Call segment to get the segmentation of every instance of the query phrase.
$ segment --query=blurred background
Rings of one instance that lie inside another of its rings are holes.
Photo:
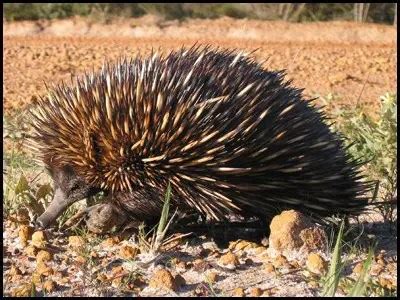
[[[153,14],[168,20],[174,19],[197,18],[216,18],[224,16],[235,18],[245,18],[263,20],[282,20],[294,22],[328,21],[339,20],[392,24],[397,22],[397,4],[393,3],[289,3],[211,3],[207,4],[193,3],[170,3],[166,4],[154,3],[36,3],[5,3],[3,10],[6,21],[67,18],[73,16],[88,16],[104,21],[108,21],[116,17],[138,17],[147,14]]]

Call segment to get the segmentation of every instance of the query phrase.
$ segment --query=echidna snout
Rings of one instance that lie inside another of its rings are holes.
[[[170,183],[173,192],[172,205],[182,210],[194,210],[214,220],[222,220],[231,215],[270,217],[288,207],[323,218],[336,213],[352,215],[362,212],[367,203],[366,191],[370,188],[359,171],[359,162],[351,158],[345,150],[342,138],[332,132],[325,122],[325,115],[303,98],[302,91],[284,80],[284,71],[268,71],[252,59],[234,50],[214,50],[209,47],[194,47],[172,52],[165,56],[154,55],[145,59],[138,57],[134,60],[119,62],[113,65],[105,64],[99,73],[85,75],[69,86],[62,84],[50,90],[46,99],[40,98],[32,114],[34,131],[32,141],[40,159],[49,170],[54,170],[55,200],[38,220],[47,226],[71,203],[101,190],[111,195],[107,200],[137,219],[145,219],[160,215],[166,188]]]
[[[98,193],[100,190],[87,184],[84,180],[75,174],[72,168],[68,167],[64,167],[60,169],[51,169],[50,173],[52,176],[54,184],[54,196],[50,204],[46,209],[46,210],[36,221],[36,226],[40,228],[46,228],[54,223],[56,219],[67,207],[75,202],[94,195]]]

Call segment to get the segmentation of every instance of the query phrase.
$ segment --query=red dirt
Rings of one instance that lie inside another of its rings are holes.
[[[334,105],[353,104],[360,98],[360,102],[369,106],[374,110],[379,106],[379,97],[388,91],[393,92],[397,89],[396,66],[396,28],[390,26],[368,24],[364,25],[347,22],[339,22],[298,24],[279,22],[266,22],[250,20],[236,20],[225,18],[214,20],[190,20],[182,23],[174,22],[159,22],[146,18],[118,21],[110,25],[98,24],[91,24],[81,19],[51,21],[6,23],[4,30],[4,107],[7,114],[18,108],[25,108],[33,98],[45,92],[44,82],[57,83],[63,80],[69,80],[72,75],[80,75],[86,70],[99,69],[104,59],[114,60],[121,56],[135,56],[138,52],[149,53],[152,48],[161,48],[164,52],[183,46],[190,46],[196,42],[223,47],[239,48],[249,52],[259,47],[254,56],[257,60],[262,61],[269,58],[264,67],[271,69],[287,69],[287,79],[293,79],[293,85],[305,88],[304,94],[310,98],[317,95],[326,96],[329,92],[338,95]]]

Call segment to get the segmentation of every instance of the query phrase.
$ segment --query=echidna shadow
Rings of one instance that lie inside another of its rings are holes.
[[[47,98],[40,98],[32,113],[32,125],[35,130],[32,140],[35,150],[54,180],[54,199],[37,221],[41,227],[47,227],[72,203],[102,191],[107,195],[104,204],[133,219],[145,221],[160,215],[166,188],[170,182],[172,189],[172,205],[182,211],[195,211],[211,220],[225,220],[232,215],[268,218],[285,208],[293,208],[305,213],[323,217],[337,213],[351,215],[360,214],[367,203],[366,193],[368,186],[359,170],[359,163],[346,153],[342,137],[332,132],[326,122],[326,116],[303,98],[302,91],[284,80],[285,71],[267,71],[253,59],[235,50],[223,50],[198,46],[171,52],[166,56],[154,54],[149,57],[120,61],[113,65],[105,64],[100,72],[83,75],[68,87],[64,84],[50,88]]]

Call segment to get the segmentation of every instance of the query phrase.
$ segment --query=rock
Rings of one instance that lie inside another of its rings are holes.
[[[264,297],[268,297],[272,296],[272,294],[270,290],[265,290],[262,295]]]
[[[31,274],[33,275],[32,276],[31,278],[33,279],[31,279],[34,284],[36,285],[40,285],[42,282],[42,278],[44,277],[40,274],[36,272],[35,272]]]
[[[119,256],[124,259],[132,259],[139,253],[139,249],[137,247],[133,247],[126,245],[121,247],[119,252]]]
[[[275,272],[275,268],[273,264],[269,263],[265,263],[267,264],[264,264],[264,270],[268,273],[270,273]]]
[[[40,250],[37,255],[36,258],[37,262],[41,261],[44,262],[50,261],[52,257],[50,253],[49,252],[44,250]]]
[[[241,242],[241,240],[235,240],[237,241],[233,241],[229,242],[229,244],[228,249],[230,250],[234,250],[237,244]]]
[[[111,273],[114,275],[116,275],[123,272],[124,270],[125,269],[121,266],[117,266],[113,268],[112,267]]]
[[[250,296],[254,297],[258,297],[262,295],[262,290],[260,288],[256,287],[254,288],[252,288],[249,293]]]
[[[242,250],[243,250],[247,247],[251,246],[251,242],[243,240],[242,240],[234,246],[233,250],[237,251]]]
[[[384,267],[382,265],[378,264],[373,264],[370,270],[370,275],[376,276],[380,274],[383,271]]]
[[[33,233],[32,238],[32,245],[38,247],[38,248],[42,248],[45,247],[47,240],[46,242],[46,237],[44,232],[42,231],[37,231]]]
[[[219,263],[225,266],[235,267],[239,265],[240,263],[237,257],[231,252],[227,252],[227,253],[221,256],[219,260]]]
[[[298,261],[291,261],[290,264],[290,268],[293,269],[299,269],[301,267]]]
[[[235,288],[233,291],[232,296],[239,297],[243,297],[245,296],[244,289],[242,288]]]
[[[80,265],[84,265],[86,262],[86,258],[81,255],[80,255],[75,258],[75,262],[79,263],[77,264]]]
[[[107,276],[103,273],[99,273],[101,274],[98,274],[96,278],[99,282],[103,282],[107,280]]]
[[[183,271],[187,269],[187,264],[183,261],[179,261],[176,265],[176,269],[178,270],[182,270]]]
[[[218,279],[218,274],[216,272],[212,271],[209,272],[205,275],[206,279],[207,282],[211,283],[215,283]]]
[[[85,244],[85,243],[84,239],[80,236],[71,236],[68,238],[69,244],[69,246],[74,249],[78,250],[83,248]]]
[[[110,237],[106,239],[102,242],[102,246],[105,247],[111,247],[118,244],[120,242],[120,238],[117,236],[113,236],[115,237]]]
[[[25,248],[25,252],[28,256],[32,257],[36,257],[37,253],[38,253],[38,249],[34,246],[32,245],[30,245]]]
[[[254,249],[258,247],[259,246],[258,244],[254,242],[250,242],[243,250],[248,251],[250,249]]]
[[[256,247],[254,250],[254,253],[257,255],[261,254],[267,251],[267,247],[263,246],[258,246],[260,247]]]
[[[385,288],[388,288],[388,285],[391,285],[390,279],[389,281],[387,278],[381,277],[377,280],[379,281],[379,285]]]
[[[56,287],[56,283],[52,280],[47,280],[43,283],[42,288],[43,286],[43,290],[47,291],[45,292],[50,292],[54,291]]]
[[[66,277],[62,277],[60,280],[60,281],[62,284],[66,284],[70,283],[71,280],[70,279],[68,276],[64,276]]]
[[[312,272],[316,274],[324,274],[327,270],[327,265],[325,261],[319,254],[315,253],[311,253],[308,257],[306,264],[307,268]]]
[[[197,283],[195,290],[193,291],[193,295],[195,296],[199,296],[206,297],[210,295],[210,291],[208,287],[202,283],[198,284]]]
[[[305,218],[303,214],[294,210],[290,210],[288,211],[284,211],[279,215],[275,216],[272,220],[270,226],[269,249],[273,248],[278,251],[298,249],[304,244],[300,238],[300,231],[311,226],[311,224],[307,218]]]
[[[289,210],[287,211],[283,211],[281,214],[274,217],[271,222],[270,227],[269,247],[267,253],[272,257],[282,254],[289,258],[295,256],[299,253],[305,256],[311,251],[320,250],[326,250],[327,238],[325,232],[320,228],[313,224],[310,219],[305,216],[301,213],[294,210]]]
[[[308,282],[308,285],[312,288],[318,288],[319,286],[318,282],[314,280],[312,280]]]
[[[116,288],[120,287],[120,286],[122,283],[122,276],[118,277],[117,277],[113,279],[111,284],[112,286],[112,287]]]
[[[21,270],[17,267],[18,266],[12,265],[8,273],[8,275],[12,276],[15,275],[19,275],[21,274]]]
[[[30,227],[26,225],[21,225],[19,228],[18,234],[21,244],[23,247],[27,246],[28,243],[27,242],[31,237],[33,232],[33,228]]]
[[[15,288],[11,291],[11,296],[14,297],[27,297],[31,296],[32,285],[30,284],[24,284],[20,286]]]
[[[178,285],[176,284],[175,279],[169,271],[164,269],[158,269],[154,274],[152,278],[150,279],[149,286],[155,288],[160,288],[167,289],[175,291],[178,289]]]
[[[361,272],[363,268],[363,264],[364,263],[360,262],[358,263],[357,263],[353,269],[353,273],[359,275]]]
[[[379,285],[384,288],[389,289],[389,290],[396,289],[397,284],[395,279],[390,279],[382,277],[379,277]]]
[[[209,265],[205,260],[201,259],[195,259],[191,264],[193,268],[193,270],[199,272],[203,272],[209,268]]]
[[[98,253],[94,251],[91,251],[89,254],[91,258],[99,258],[100,257]]]
[[[318,250],[323,251],[326,249],[328,241],[327,236],[325,232],[322,228],[315,226],[312,227],[304,229],[300,232],[300,237],[304,244],[303,247],[306,247],[308,251],[316,251]]]
[[[39,275],[48,276],[52,274],[54,272],[52,268],[46,265],[46,263],[39,261],[37,264],[36,271]]]
[[[275,268],[287,267],[288,265],[288,261],[286,257],[282,255],[278,255],[274,260],[273,263],[272,263]]]

